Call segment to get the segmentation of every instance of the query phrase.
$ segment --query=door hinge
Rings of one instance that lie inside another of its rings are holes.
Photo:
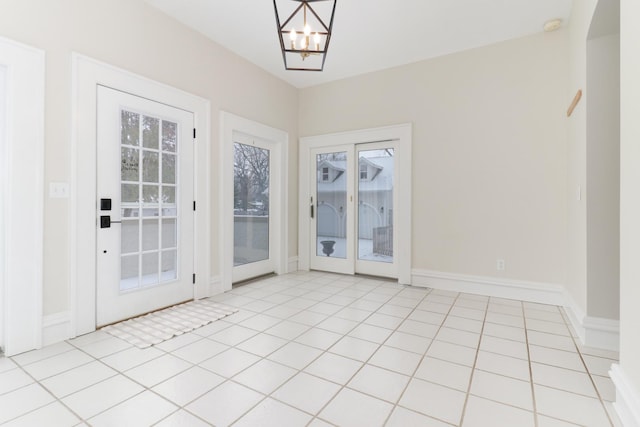
[[[196,128],[193,128],[193,138],[196,139]]]
[[[192,282],[194,285],[196,282],[196,275],[197,274],[193,273]]]
[[[196,211],[196,201],[193,201],[193,211]]]

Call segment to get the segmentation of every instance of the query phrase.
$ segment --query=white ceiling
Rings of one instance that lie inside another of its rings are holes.
[[[405,64],[541,32],[546,21],[555,18],[563,18],[563,27],[568,21],[573,0],[337,0],[333,34],[323,72],[285,71],[276,28],[273,0],[144,0],[149,3],[276,76],[299,88]]]

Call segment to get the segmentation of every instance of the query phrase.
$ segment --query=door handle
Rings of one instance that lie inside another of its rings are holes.
[[[310,215],[313,220],[314,217],[314,205],[311,205],[310,208]]]
[[[100,228],[111,228],[111,224],[119,224],[122,222],[120,221],[112,221],[109,215],[102,215],[104,216],[100,216]]]

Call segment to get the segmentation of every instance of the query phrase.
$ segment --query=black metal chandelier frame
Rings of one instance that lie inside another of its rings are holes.
[[[323,71],[327,53],[331,38],[336,5],[337,0],[291,0],[301,3],[288,18],[281,24],[280,16],[278,11],[277,0],[273,0],[280,43],[284,64],[286,70],[305,71]],[[325,42],[322,49],[311,49],[309,41],[304,48],[299,49],[295,47],[289,49],[285,43],[284,37],[293,29],[286,29],[288,25],[302,10],[305,16],[304,20],[306,24],[306,15],[308,10],[313,15],[323,28],[323,31],[314,31],[315,34],[325,37]],[[322,55],[322,60],[320,68],[290,67],[286,58],[288,53],[292,53],[299,54],[303,60],[312,55]],[[311,4],[317,2],[333,2],[331,16],[328,25],[316,12]]]

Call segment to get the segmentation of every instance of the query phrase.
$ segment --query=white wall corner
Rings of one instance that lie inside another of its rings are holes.
[[[65,311],[57,313],[44,316],[43,321],[42,336],[43,338],[42,342],[43,346],[47,346],[53,344],[63,341],[72,337],[72,320],[71,311]]]
[[[629,379],[619,364],[613,364],[609,374],[616,388],[616,401],[613,405],[624,427],[640,427],[640,394],[636,388]]]
[[[288,261],[287,269],[286,273],[292,273],[298,271],[298,260],[299,260],[298,256],[294,256],[289,258]]]
[[[619,334],[620,328],[618,320],[587,316],[584,311],[566,291],[564,307],[570,322],[582,344],[587,347],[603,349],[618,352],[619,350]]]
[[[427,287],[444,290],[497,297],[553,305],[562,306],[564,302],[564,287],[560,285],[535,282],[531,282],[482,276],[475,276],[426,270],[412,269],[412,286]]]

